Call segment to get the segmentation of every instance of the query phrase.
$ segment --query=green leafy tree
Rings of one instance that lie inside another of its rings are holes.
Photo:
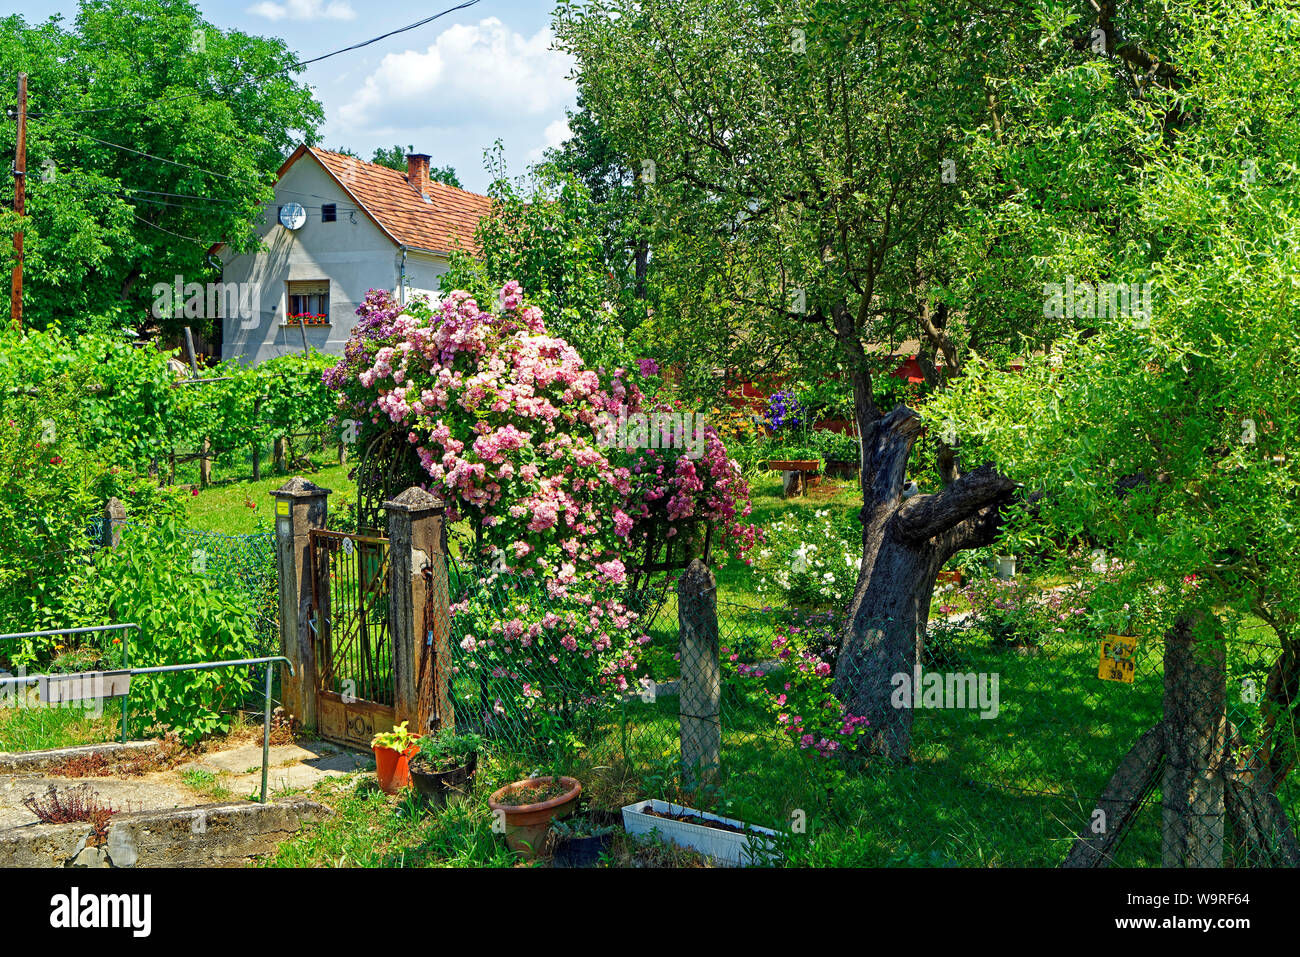
[[[602,237],[606,262],[621,284],[631,283],[635,298],[646,299],[649,295],[650,232],[643,220],[647,212],[639,199],[640,186],[631,160],[615,149],[580,92],[576,109],[567,112],[570,136],[562,145],[547,152],[545,163],[561,174],[572,175],[585,186],[590,196],[592,217]]]
[[[1219,654],[1219,677],[1209,677],[1201,698],[1226,710],[1227,755],[1208,727],[1167,714],[1161,747],[1202,753],[1208,768],[1225,759],[1229,808],[1248,806],[1256,819],[1245,829],[1291,845],[1266,792],[1281,792],[1296,761],[1296,721],[1300,687],[1300,576],[1294,557],[1300,490],[1300,395],[1285,386],[1300,365],[1300,297],[1294,282],[1300,258],[1290,238],[1300,211],[1300,127],[1293,104],[1300,71],[1294,58],[1274,55],[1300,34],[1286,4],[1264,3],[1228,16],[1190,4],[1176,8],[1183,38],[1162,57],[1176,77],[1197,78],[1146,87],[1141,108],[1130,112],[1131,140],[1146,182],[1141,203],[1127,211],[1152,238],[1150,313],[1097,316],[1090,334],[1069,335],[1017,374],[980,362],[931,406],[932,413],[952,420],[964,454],[990,460],[1031,495],[1032,506],[1013,511],[1002,539],[1009,550],[1051,543],[1102,548],[1115,571],[1094,595],[1091,612],[1099,631],[1153,638],[1196,634],[1211,668]],[[1259,682],[1257,699],[1245,685],[1224,687],[1236,648],[1224,653],[1224,638],[1253,616],[1267,623],[1277,637],[1245,648],[1262,656],[1259,673],[1239,670],[1230,677]],[[1063,566],[1072,559],[1064,546],[1054,553]]]
[[[29,107],[25,291],[25,318],[37,328],[56,322],[75,330],[128,323],[139,328],[149,322],[153,282],[172,282],[177,273],[194,282],[220,275],[207,251],[220,240],[242,253],[256,247],[255,229],[272,197],[273,174],[299,138],[313,143],[323,112],[307,87],[293,79],[297,60],[283,42],[211,26],[189,0],[84,0],[70,27],[57,18],[32,26],[17,14],[0,21],[0,67],[6,75],[27,72]],[[13,155],[15,126],[7,123],[0,131],[0,153]],[[15,106],[16,86],[6,82],[0,100],[11,111]],[[10,211],[0,215],[0,230],[8,233],[19,224]],[[13,256],[6,243],[0,254],[0,269],[10,270]],[[13,184],[6,178],[1,188],[9,199]]]
[[[720,7],[705,0],[680,3],[599,0],[561,5],[555,22],[560,45],[575,56],[584,99],[615,149],[638,159],[652,230],[656,333],[695,371],[686,385],[707,389],[713,369],[735,368],[751,378],[776,370],[845,384],[863,440],[863,558],[837,667],[837,692],[851,712],[871,717],[876,751],[899,760],[908,756],[911,713],[887,700],[893,674],[911,672],[924,636],[935,576],[949,557],[993,541],[1016,484],[990,466],[964,469],[943,428],[933,429],[912,409],[878,407],[876,381],[896,364],[892,346],[916,338],[928,380],[940,388],[977,355],[1001,362],[1069,333],[1078,317],[1043,310],[1042,284],[1069,269],[1090,280],[1133,276],[1148,266],[1159,241],[1130,215],[1145,196],[1140,144],[1168,137],[1187,119],[1179,110],[1152,114],[1151,93],[1181,83],[1176,61],[1184,8],[1170,3],[1145,12],[1130,5],[1010,3],[967,13],[922,2],[756,0]],[[941,492],[902,498],[914,449],[932,455]]]
[[[440,278],[442,291],[469,290],[483,303],[489,303],[506,281],[517,280],[528,292],[530,301],[542,309],[550,332],[572,343],[581,343],[583,355],[590,366],[630,362],[625,338],[639,310],[629,287],[620,286],[608,263],[588,189],[574,177],[544,166],[536,170],[529,190],[500,175],[488,191],[494,202],[490,215],[481,219],[475,233],[479,254],[453,250],[449,271]]]

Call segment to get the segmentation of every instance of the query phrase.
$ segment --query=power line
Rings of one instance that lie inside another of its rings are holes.
[[[182,198],[202,200],[210,202],[215,202],[233,205],[243,205],[233,200],[225,200],[193,194],[182,194],[136,188],[132,187],[122,187],[123,191],[134,193],[162,196],[173,198]]]
[[[203,241],[174,232],[151,222],[132,211],[131,215],[137,220],[154,229],[158,230],[174,237],[188,241],[206,249],[212,247],[213,243]]]
[[[103,145],[135,154],[146,158],[222,178],[246,185],[257,185],[237,177],[154,155],[126,146],[114,143],[74,130],[63,130],[73,135],[88,139]]]
[[[318,205],[301,203],[281,199],[252,204],[267,209],[288,205],[292,202],[302,207],[309,215],[319,216],[325,206],[333,205],[337,216],[365,213],[369,210],[411,212],[418,208],[415,200],[408,204],[380,202],[367,202],[364,206],[340,201]],[[123,195],[151,191],[143,191],[125,187],[120,190],[103,190],[100,195],[117,195],[129,201],[186,209],[198,213],[212,212],[210,208],[145,196]],[[244,205],[233,201],[193,196],[188,198],[226,205],[237,206]],[[288,190],[285,192],[315,196],[319,194],[308,194],[301,191]],[[156,194],[175,198],[176,194]],[[436,207],[431,206],[428,212],[436,212]],[[331,198],[319,196],[323,199]]]
[[[278,75],[290,70],[297,70],[340,54],[362,48],[393,36],[418,28],[452,13],[477,5],[481,0],[467,0],[461,4],[405,26],[343,48],[306,60],[295,62],[268,73],[244,78],[245,82],[258,82]],[[141,108],[153,104],[170,102],[207,94],[209,91],[192,91],[170,97],[158,98],[142,103],[78,110],[46,111],[32,113],[33,116],[81,115]]]

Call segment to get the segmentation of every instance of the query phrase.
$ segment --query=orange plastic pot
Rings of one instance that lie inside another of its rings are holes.
[[[395,794],[410,784],[409,760],[418,751],[419,745],[418,742],[412,744],[403,752],[384,747],[373,747],[376,761],[376,775],[381,789],[387,794]]]
[[[502,799],[513,791],[550,784],[555,780],[551,775],[526,779],[508,784],[494,792],[489,798],[488,804],[491,809],[504,815],[507,845],[513,850],[532,858],[543,850],[553,820],[566,816],[575,810],[582,788],[576,779],[562,775],[559,782],[569,789],[564,793],[545,801],[530,804],[516,805],[502,803]]]

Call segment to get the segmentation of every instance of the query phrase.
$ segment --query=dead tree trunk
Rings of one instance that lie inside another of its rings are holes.
[[[1207,613],[1181,616],[1165,637],[1164,674],[1164,714],[1160,723],[1143,735],[1121,762],[1099,800],[1090,828],[1080,831],[1063,867],[1104,867],[1112,863],[1113,854],[1160,773],[1162,816],[1162,865],[1168,867],[1222,867],[1227,827],[1231,826],[1236,862],[1268,866],[1300,866],[1300,849],[1283,806],[1269,785],[1269,766],[1262,750],[1249,757],[1241,737],[1226,719],[1226,648]]]
[[[1164,730],[1162,724],[1158,724],[1143,734],[1121,762],[1100,797],[1086,833],[1079,835],[1062,867],[1078,868],[1108,866],[1125,830],[1136,815],[1155,785],[1164,755]]]
[[[1296,703],[1300,698],[1300,654],[1291,638],[1275,625],[1282,645],[1282,653],[1270,671],[1266,682],[1263,712],[1264,722],[1262,736],[1267,786],[1276,793],[1296,763]]]
[[[261,466],[260,455],[262,446],[260,433],[251,444],[252,466],[252,472],[253,482],[261,481]],[[258,397],[254,404],[254,421],[260,428],[262,399]]]
[[[863,542],[862,563],[838,657],[834,692],[850,713],[870,719],[872,750],[897,762],[909,759],[911,708],[895,708],[891,701],[896,683],[893,676],[904,675],[909,683],[920,654],[934,584],[939,570],[956,552],[992,543],[999,524],[1001,506],[1009,501],[1016,485],[987,464],[956,478],[939,493],[902,499],[908,455],[924,428],[920,415],[901,405],[878,421],[863,423]]]
[[[1277,866],[1300,867],[1300,850],[1286,812],[1275,792],[1266,757],[1261,751],[1251,752],[1236,730],[1229,725],[1228,742],[1224,762],[1225,795],[1227,815],[1233,830],[1234,863],[1246,862],[1253,866]]]

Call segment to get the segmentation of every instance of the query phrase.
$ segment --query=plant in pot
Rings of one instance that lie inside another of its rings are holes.
[[[410,783],[409,759],[417,750],[419,735],[410,732],[407,727],[409,722],[404,721],[390,731],[376,734],[370,743],[376,758],[376,774],[381,789],[387,794],[395,794]]]
[[[465,796],[471,792],[477,768],[478,756],[483,744],[482,737],[472,733],[458,733],[452,728],[437,731],[423,737],[409,763],[411,781],[421,796],[436,806],[444,806],[449,796]]]
[[[608,849],[616,826],[599,812],[589,811],[572,815],[566,819],[555,821],[552,826],[554,867],[594,867]]]
[[[828,431],[819,431],[813,434],[816,440],[816,446],[825,464],[825,470],[828,476],[840,478],[852,478],[857,474],[860,464],[860,446],[857,437],[851,434]]]
[[[576,808],[582,788],[578,779],[561,774],[573,751],[582,746],[569,731],[560,731],[556,728],[557,718],[549,715],[545,723],[551,726],[552,761],[549,775],[537,774],[501,787],[490,796],[488,804],[495,816],[504,822],[506,840],[509,848],[529,858],[535,857],[544,850],[554,820],[571,814]]]

